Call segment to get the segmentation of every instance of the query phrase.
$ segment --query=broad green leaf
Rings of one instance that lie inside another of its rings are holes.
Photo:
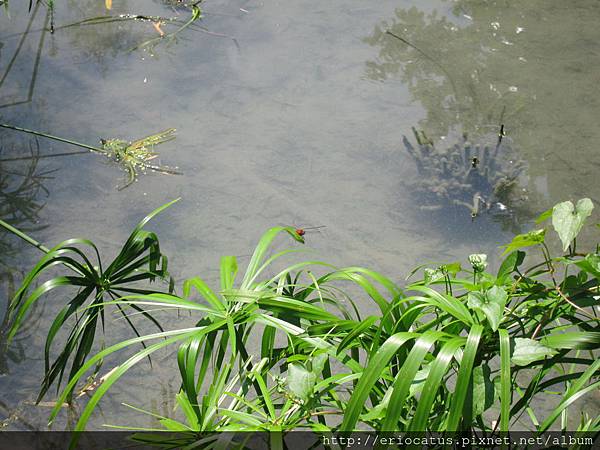
[[[297,397],[305,401],[307,401],[312,396],[316,380],[316,374],[310,371],[300,363],[291,363],[288,367],[287,385],[291,392]]]
[[[511,243],[500,247],[506,247],[502,255],[505,255],[515,250],[526,247],[537,245],[543,243],[545,239],[545,229],[541,229],[537,230],[531,231],[525,234],[520,234],[514,237]]]
[[[488,364],[484,364],[473,369],[473,416],[478,416],[482,414],[493,404],[495,397],[495,387],[490,378],[491,372]]]
[[[514,251],[505,258],[500,267],[498,271],[497,278],[499,284],[503,284],[506,278],[512,273],[516,271],[519,266],[523,263],[525,256],[525,252],[519,251]]]
[[[328,356],[326,353],[322,352],[310,359],[307,363],[307,367],[317,376],[321,374],[325,366]]]
[[[566,251],[571,243],[579,233],[587,217],[589,217],[593,209],[593,202],[588,198],[582,198],[575,205],[570,201],[560,203],[554,206],[552,216],[552,224],[559,236],[563,245],[563,251]]]
[[[592,275],[597,278],[600,278],[600,255],[596,254],[587,254],[584,259],[576,262],[575,263],[579,268]]]
[[[454,263],[443,264],[442,269],[448,274],[454,276],[462,270],[460,262],[452,262]]]
[[[527,338],[515,338],[515,348],[511,359],[514,364],[520,366],[525,366],[533,362],[544,359],[557,353],[556,351],[544,345],[537,341]]]
[[[504,309],[508,296],[505,290],[498,286],[493,286],[483,294],[478,292],[469,292],[467,299],[467,303],[469,307],[482,312],[486,317],[493,331],[497,330],[503,315]]]

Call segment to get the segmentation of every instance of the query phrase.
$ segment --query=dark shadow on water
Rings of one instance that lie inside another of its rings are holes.
[[[28,142],[30,155],[15,161],[6,162],[2,160],[8,150],[13,150],[12,145],[8,146],[5,141],[0,142],[0,219],[26,233],[38,231],[45,227],[40,222],[39,214],[49,193],[44,184],[52,172],[39,167],[39,146],[36,140]],[[9,371],[9,362],[20,363],[25,359],[25,348],[24,344],[43,315],[43,308],[39,308],[28,318],[24,329],[17,334],[11,344],[7,345],[6,340],[12,321],[9,309],[10,300],[14,295],[18,287],[17,283],[23,278],[24,272],[20,265],[24,243],[4,229],[0,227],[0,285],[2,289],[0,297],[0,375]],[[23,148],[20,144],[17,148]]]

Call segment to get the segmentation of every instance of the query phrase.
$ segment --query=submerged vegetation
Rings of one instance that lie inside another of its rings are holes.
[[[403,141],[404,147],[413,158],[417,167],[418,179],[410,185],[423,202],[422,208],[433,209],[441,209],[454,206],[466,207],[473,218],[484,212],[492,212],[498,214],[506,214],[522,200],[523,192],[518,192],[517,187],[526,185],[522,180],[526,166],[509,144],[509,139],[501,133],[481,138],[479,142],[471,142],[465,133],[455,142],[447,142],[445,148],[440,148],[423,132],[412,128],[416,141],[416,149],[405,135]],[[451,134],[445,140],[452,141]]]
[[[505,258],[496,274],[488,271],[486,255],[470,255],[467,260],[434,267],[421,266],[411,274],[423,273],[421,278],[401,287],[383,275],[362,267],[337,268],[323,261],[309,260],[282,265],[279,261],[302,250],[294,248],[271,252],[276,238],[282,234],[303,245],[304,238],[294,227],[276,227],[263,234],[242,276],[235,257],[227,256],[221,259],[220,284],[215,290],[197,276],[183,282],[180,292],[139,286],[141,280],[170,279],[156,234],[143,230],[149,220],[169,205],[155,211],[139,223],[115,260],[105,270],[97,248],[88,240],[70,239],[51,249],[36,245],[46,253],[25,280],[10,305],[11,336],[27,323],[28,310],[50,291],[59,287],[76,288],[48,331],[46,346],[46,371],[38,402],[53,384],[60,392],[49,420],[54,421],[65,402],[75,402],[73,394],[89,372],[98,372],[100,363],[140,344],[145,346],[104,371],[101,382],[95,383],[75,429],[83,431],[102,396],[129,370],[161,349],[178,345],[177,360],[181,384],[175,399],[179,410],[173,418],[127,405],[158,420],[155,428],[182,433],[193,443],[197,432],[242,430],[285,431],[303,429],[319,431],[367,429],[407,431],[506,431],[517,428],[541,432],[553,428],[600,432],[600,418],[575,407],[577,402],[598,394],[600,383],[600,363],[594,352],[600,348],[599,308],[600,256],[597,248],[586,254],[576,248],[576,238],[594,205],[586,198],[577,203],[563,202],[540,216],[539,223],[550,220],[562,243],[563,253],[552,257],[545,227],[516,237],[505,247]],[[137,336],[100,349],[91,357],[99,322],[110,332],[104,316],[110,307],[125,317]],[[193,318],[191,325],[164,331],[152,314],[158,309],[176,314],[186,310]],[[132,323],[140,313],[155,323],[159,332],[141,334]],[[536,400],[556,396],[555,406],[544,417],[534,410]],[[365,316],[359,306],[372,302],[380,313]],[[61,350],[54,347],[55,338],[60,332],[69,335]],[[65,274],[48,279],[49,267],[64,267]],[[2,222],[3,226],[35,245],[33,239]],[[60,383],[73,357],[65,388]],[[82,251],[91,248],[94,259]],[[58,357],[48,363],[58,349]]]
[[[171,128],[149,136],[131,142],[120,139],[100,139],[101,147],[92,146],[52,135],[7,124],[0,123],[0,127],[35,135],[84,148],[94,153],[101,154],[110,159],[118,164],[127,172],[128,176],[126,183],[119,187],[119,191],[131,185],[138,178],[138,171],[142,171],[151,170],[165,174],[176,175],[181,175],[181,172],[169,167],[150,163],[153,159],[158,158],[158,154],[152,151],[155,146],[174,139],[175,128]]]

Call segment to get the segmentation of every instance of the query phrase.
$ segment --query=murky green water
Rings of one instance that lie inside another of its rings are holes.
[[[263,231],[276,224],[325,225],[325,230],[308,235],[308,244],[333,263],[370,266],[400,282],[414,265],[431,260],[463,260],[473,251],[498,255],[497,245],[511,238],[510,230],[527,230],[533,217],[557,201],[587,196],[599,203],[600,187],[597,182],[600,103],[600,42],[597,31],[600,9],[598,1],[515,1],[311,2],[206,0],[201,26],[218,35],[187,29],[173,45],[157,45],[152,51],[128,50],[158,33],[148,22],[129,22],[58,29],[53,35],[41,32],[47,16],[44,7],[31,14],[15,1],[0,18],[0,114],[1,120],[96,145],[101,137],[133,139],[170,127],[178,128],[177,140],[160,147],[162,163],[180,167],[184,176],[148,174],[123,192],[115,190],[125,175],[98,155],[84,154],[39,159],[36,171],[39,177],[26,198],[43,207],[23,223],[41,241],[52,245],[71,236],[92,237],[107,255],[114,254],[134,224],[154,208],[179,196],[183,199],[154,222],[177,279],[199,274],[212,281],[222,254],[247,255]],[[442,145],[463,132],[474,138],[495,133],[503,122],[510,143],[528,164],[524,197],[527,211],[505,225],[486,216],[473,221],[465,208],[456,207],[449,221],[443,213],[421,209],[422,200],[409,189],[420,176],[401,141],[416,126]],[[0,416],[19,415],[7,425],[14,429],[44,426],[49,410],[27,404],[35,399],[41,374],[43,342],[60,297],[39,309],[29,331],[3,359],[0,380]],[[149,424],[119,405],[124,402],[165,412],[177,387],[171,371],[173,360],[165,353],[153,369],[140,365],[104,399],[92,426],[108,423]],[[2,285],[0,305],[4,309],[12,283],[35,261],[35,252],[2,233]],[[56,26],[106,14],[102,0],[57,0]],[[128,13],[169,16],[184,14],[157,1],[115,0],[113,14]],[[0,131],[1,159],[27,157],[35,141],[5,130]],[[4,161],[0,170],[14,182],[31,166],[29,161]],[[43,156],[79,150],[40,138],[38,151]],[[69,426],[66,412],[57,428]],[[388,29],[412,45],[384,33]]]

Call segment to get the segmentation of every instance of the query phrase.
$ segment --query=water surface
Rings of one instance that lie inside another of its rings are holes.
[[[532,226],[530,219],[556,202],[585,196],[600,200],[600,186],[596,183],[599,106],[600,41],[596,38],[600,7],[596,1],[559,2],[397,1],[360,2],[206,1],[200,26],[220,36],[189,28],[176,42],[130,52],[131,48],[158,35],[148,22],[128,22],[59,29],[61,25],[106,14],[102,0],[57,1],[55,34],[41,32],[47,19],[44,7],[31,14],[15,1],[0,19],[0,114],[1,120],[96,145],[101,138],[135,139],[172,126],[178,129],[177,140],[159,147],[162,163],[180,167],[184,176],[148,174],[123,192],[116,189],[126,175],[98,155],[84,154],[39,159],[37,173],[50,171],[32,200],[44,206],[26,224],[38,240],[52,245],[72,236],[91,237],[110,258],[136,222],[159,205],[178,197],[182,199],[153,222],[177,280],[199,274],[210,282],[216,280],[219,257],[225,254],[248,255],[262,232],[274,225],[327,226],[307,236],[308,245],[333,264],[370,266],[400,283],[413,266],[428,261],[465,261],[469,253],[500,254],[496,246],[509,240],[513,230],[486,216],[472,221],[466,209],[452,218],[420,209],[421,201],[408,187],[420,175],[401,142],[414,125],[440,143],[463,131],[475,138],[497,132],[500,123],[528,166],[526,192],[530,214],[517,218],[515,228],[525,231]],[[43,427],[50,411],[27,404],[35,398],[41,374],[44,335],[62,299],[56,295],[42,306],[14,355],[5,358],[6,373],[0,377],[0,415],[19,413],[11,428]],[[97,428],[106,422],[148,425],[148,421],[120,406],[121,402],[166,411],[173,398],[172,360],[166,352],[152,369],[141,364],[107,396],[90,426]],[[1,305],[4,309],[9,292],[39,254],[3,233],[3,269]],[[185,17],[185,12],[156,1],[115,0],[113,14],[128,13]],[[2,159],[29,155],[36,141],[1,130]],[[80,150],[39,138],[41,156]],[[2,162],[1,171],[24,173],[29,162]],[[384,33],[387,29],[404,38],[412,47]],[[69,426],[69,416],[65,412],[57,427]]]

